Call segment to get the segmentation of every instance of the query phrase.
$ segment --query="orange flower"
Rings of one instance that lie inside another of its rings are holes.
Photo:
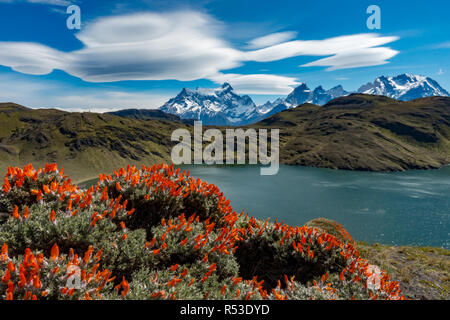
[[[11,186],[8,178],[6,176],[4,179],[3,192],[6,194],[10,192],[11,188]]]
[[[54,223],[56,219],[56,214],[54,210],[52,210],[50,215],[50,219],[52,223]]]
[[[213,271],[215,271],[217,267],[217,263],[213,263],[213,264],[209,266],[208,270]]]
[[[10,281],[11,277],[9,270],[6,270],[6,271],[3,277],[2,278],[2,282],[4,283],[8,283]]]
[[[51,251],[51,257],[52,261],[56,261],[58,259],[59,255],[59,248],[56,243],[55,243],[52,248]]]
[[[41,286],[41,282],[38,276],[34,276],[33,280],[33,284],[34,288],[39,289],[40,289],[42,285]]]
[[[228,286],[224,285],[221,290],[221,294],[224,295],[226,291],[227,287]]]
[[[121,294],[124,299],[127,294],[128,294],[129,290],[129,285],[128,280],[127,282],[123,276],[122,284],[121,282],[121,284],[123,289],[121,293]]]
[[[26,219],[28,219],[29,215],[29,209],[27,205],[24,210],[23,218],[24,217]]]
[[[13,210],[12,216],[16,219],[19,220],[20,218],[20,216],[18,206],[15,206]]]
[[[93,248],[91,244],[88,248],[88,249],[85,253],[83,260],[85,264],[89,263],[93,250]]]
[[[179,264],[176,264],[172,266],[169,268],[169,271],[173,272],[176,271],[179,266]]]
[[[43,189],[44,193],[49,194],[47,193],[51,193],[51,191],[49,187],[47,186],[49,185],[43,185]]]
[[[8,269],[10,272],[14,272],[16,269],[15,265],[11,260],[8,264]]]
[[[72,210],[72,200],[69,199],[66,209],[67,212],[71,212]]]
[[[101,254],[102,256],[103,249],[101,249],[96,253],[95,258],[98,262],[101,258]]]
[[[25,295],[24,296],[24,300],[28,300],[32,295],[31,291],[26,291]]]

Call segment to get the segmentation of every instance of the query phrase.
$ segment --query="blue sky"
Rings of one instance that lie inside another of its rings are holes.
[[[104,111],[130,107],[157,108],[185,87],[215,87],[227,80],[239,93],[248,94],[258,103],[284,96],[300,82],[306,82],[311,89],[321,84],[327,89],[341,83],[346,90],[354,90],[381,75],[395,75],[403,73],[422,74],[437,80],[445,89],[450,90],[450,19],[450,1],[367,1],[363,0],[329,1],[296,1],[174,0],[140,0],[136,1],[98,0],[0,0],[0,101],[12,101],[31,107],[55,107],[73,110]],[[73,3],[81,8],[81,30],[69,30],[66,26],[66,8]],[[365,22],[370,15],[365,12],[369,5],[378,5],[381,9],[381,30],[369,30]]]

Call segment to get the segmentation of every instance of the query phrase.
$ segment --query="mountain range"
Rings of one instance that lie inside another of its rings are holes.
[[[248,95],[241,96],[234,91],[230,84],[224,83],[221,87],[214,89],[198,88],[194,90],[184,88],[176,97],[169,100],[159,109],[164,112],[178,116],[182,119],[189,119],[200,120],[207,125],[232,126],[253,124],[284,110],[293,108],[304,103],[309,103],[317,105],[324,105],[334,99],[354,93],[360,93],[374,95],[380,95],[402,101],[408,101],[420,98],[436,96],[449,96],[449,93],[434,80],[428,77],[418,75],[403,74],[393,77],[380,76],[374,82],[363,85],[355,92],[348,92],[340,85],[327,90],[320,86],[312,90],[308,87],[306,83],[302,83],[298,86],[285,98],[279,98],[274,101],[269,101],[258,107]]]
[[[251,98],[247,95],[238,95],[229,83],[224,83],[220,88],[212,89],[198,88],[194,90],[185,88],[175,97],[171,99],[162,106],[160,110],[166,113],[177,115],[182,119],[189,119],[202,120],[203,124],[218,125],[240,125],[253,122],[257,119],[262,118],[262,114]]]

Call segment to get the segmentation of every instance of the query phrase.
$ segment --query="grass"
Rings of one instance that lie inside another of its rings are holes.
[[[399,282],[405,297],[412,299],[450,300],[450,250],[441,248],[427,247],[415,247],[403,246],[399,247],[377,244],[370,245],[363,242],[358,242],[358,248],[362,257],[379,266],[390,274],[392,279]]]
[[[409,102],[401,102],[383,97],[362,95],[353,95],[334,100],[324,107],[309,104],[282,112],[249,127],[255,128],[280,129],[280,163],[284,164],[366,171],[399,171],[409,169],[423,169],[438,168],[450,162],[450,132],[449,128],[450,98],[430,98]],[[9,165],[22,166],[30,162],[42,165],[47,162],[59,162],[77,182],[95,177],[98,172],[107,172],[128,164],[151,164],[170,161],[171,149],[177,142],[171,142],[171,134],[175,129],[192,127],[182,122],[156,119],[144,120],[124,117],[108,114],[84,113],[71,113],[50,109],[33,110],[10,103],[3,103],[0,107],[0,171],[5,171]]]
[[[129,119],[107,114],[85,113],[71,113],[47,109],[32,110],[9,103],[0,105],[0,172],[6,172],[8,166],[23,166],[31,162],[41,166],[48,162],[55,162],[62,163],[66,172],[76,181],[83,181],[97,176],[98,172],[108,172],[131,163],[136,165],[170,162],[170,152],[173,144],[170,140],[171,134],[175,129],[186,126],[180,122],[160,120],[147,120]]]
[[[289,164],[340,169],[380,171],[400,171],[408,169],[423,169],[438,168],[450,162],[450,141],[449,128],[450,98],[430,98],[407,102],[401,102],[377,96],[353,95],[334,100],[322,108],[312,105],[305,105],[279,113],[253,126],[258,127],[280,128],[280,152],[281,162]]]

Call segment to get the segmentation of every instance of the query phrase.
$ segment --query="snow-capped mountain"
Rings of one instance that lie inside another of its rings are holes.
[[[171,99],[159,109],[164,112],[177,115],[183,119],[189,119],[202,120],[203,124],[218,125],[241,125],[250,123],[254,119],[258,119],[260,115],[259,110],[251,98],[247,95],[241,96],[235,93],[230,84],[224,83],[221,87],[213,89],[198,88],[194,90],[184,88],[176,97]]]
[[[331,88],[333,89],[325,90],[321,86],[317,87],[313,92],[312,99],[312,103],[318,105],[323,105],[336,98],[349,95],[350,93],[344,90],[342,86],[338,84],[338,86]]]
[[[287,97],[284,102],[291,106],[295,106],[299,105],[303,103],[312,101],[312,93],[308,86],[307,87],[306,83],[302,83],[294,89]]]
[[[262,106],[260,108],[269,114],[273,114],[287,109],[295,107],[304,103],[312,103],[318,105],[323,105],[334,99],[339,97],[348,95],[350,92],[345,91],[341,85],[340,85],[326,91],[321,85],[312,91],[304,82],[297,87],[284,99],[279,98],[273,102],[268,102]]]
[[[312,103],[318,105],[323,105],[336,98],[348,95],[353,92],[348,92],[340,85],[328,90],[320,86],[312,90],[304,83],[299,84],[286,98],[279,98],[272,102],[268,101],[258,107],[248,95],[238,95],[229,83],[224,83],[221,87],[213,89],[198,88],[194,90],[184,89],[174,98],[165,103],[159,110],[178,116],[182,119],[190,119],[201,120],[204,124],[213,125],[244,125],[257,122],[284,110],[296,107],[304,103]],[[362,86],[356,93],[382,95],[399,100],[406,101],[429,96],[449,96],[449,93],[445,90],[434,80],[424,76],[404,74],[393,77],[379,77],[373,82]]]
[[[398,100],[407,101],[425,97],[436,96],[449,96],[449,93],[445,90],[434,80],[428,77],[416,75],[404,74],[393,77],[388,77],[382,76],[378,78],[373,82],[362,86],[358,91],[358,93],[381,95],[387,96]]]

